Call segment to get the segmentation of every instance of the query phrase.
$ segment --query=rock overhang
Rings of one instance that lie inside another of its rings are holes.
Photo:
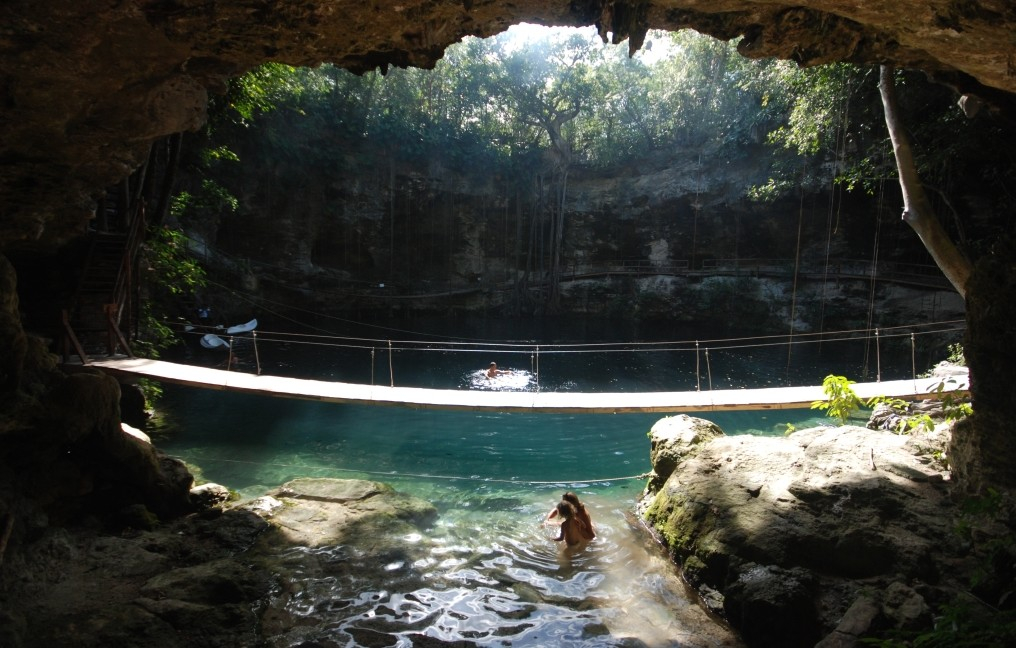
[[[343,4],[313,0],[274,2],[198,2],[187,0],[111,3],[101,0],[51,0],[45,3],[7,2],[0,9],[0,215],[0,249],[56,245],[83,232],[94,209],[94,197],[142,164],[152,143],[162,137],[202,126],[209,94],[222,91],[228,79],[267,61],[312,66],[326,61],[358,73],[389,66],[431,68],[447,47],[467,36],[492,36],[519,22],[566,26],[596,25],[604,39],[638,49],[648,29],[692,29],[723,39],[742,37],[739,49],[745,56],[786,58],[808,66],[840,60],[863,64],[887,63],[924,70],[961,91],[979,93],[990,101],[1011,101],[1016,89],[1016,51],[1011,40],[1016,9],[1004,0],[958,3],[945,0],[902,0],[892,3],[859,3],[849,0],[807,0],[796,3],[762,0],[661,0],[630,2],[618,0],[464,0],[457,2],[406,0]]]

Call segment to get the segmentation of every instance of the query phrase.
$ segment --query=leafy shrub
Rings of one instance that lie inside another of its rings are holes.
[[[841,425],[845,425],[850,418],[862,407],[862,402],[850,386],[856,382],[843,377],[830,374],[823,380],[823,389],[827,399],[823,401],[814,401],[810,408],[825,410],[828,416],[839,419]]]

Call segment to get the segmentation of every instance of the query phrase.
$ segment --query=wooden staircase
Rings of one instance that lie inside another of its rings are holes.
[[[123,330],[131,331],[137,318],[136,301],[133,297],[137,270],[138,256],[144,233],[144,210],[139,208],[134,211],[126,232],[93,232],[74,296],[63,312],[64,347],[63,352],[65,363],[73,350],[83,364],[88,364],[88,355],[105,353],[112,356],[120,349],[124,354],[134,357]]]

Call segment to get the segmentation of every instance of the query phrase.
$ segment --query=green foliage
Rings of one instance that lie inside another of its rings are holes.
[[[177,194],[171,199],[170,212],[179,222],[200,222],[206,220],[217,220],[221,215],[235,212],[239,205],[238,200],[224,187],[214,180],[206,178],[201,181],[199,190],[195,193],[184,191]]]
[[[865,403],[867,407],[874,408],[879,405],[889,406],[900,418],[897,427],[893,431],[899,434],[907,433],[919,430],[933,430],[935,426],[934,422],[928,414],[919,414],[911,415],[909,403],[901,399],[882,396],[877,396],[870,399]]]
[[[237,154],[225,146],[219,146],[203,149],[200,154],[204,165],[210,165],[218,161],[229,161],[238,162],[239,158]]]
[[[761,203],[771,203],[793,191],[795,183],[789,179],[783,178],[769,178],[766,184],[762,185],[756,185],[749,188],[747,192],[747,197],[753,201]]]
[[[155,314],[151,300],[145,300],[142,305],[139,323],[139,335],[133,343],[133,351],[141,357],[158,358],[162,350],[171,346],[177,341],[176,336],[172,329],[165,325],[164,318]]]
[[[178,311],[180,302],[189,298],[199,289],[206,285],[206,273],[188,251],[185,236],[181,231],[167,227],[162,227],[150,233],[144,247],[144,254],[149,270],[147,282],[148,298],[142,300],[139,321],[139,334],[134,343],[136,353],[145,357],[158,358],[159,352],[177,342],[176,335],[165,323],[169,318],[169,314]],[[149,386],[146,396],[153,400],[156,395],[153,388]]]
[[[813,401],[811,409],[825,410],[828,416],[839,419],[842,426],[862,407],[862,402],[850,386],[856,382],[842,376],[828,375],[823,382],[823,389],[827,398],[823,401]]]
[[[949,353],[947,357],[947,361],[958,366],[966,366],[966,361],[963,347],[961,343],[948,344],[948,349]]]
[[[958,381],[954,378],[944,378],[936,387],[935,390],[943,404],[944,413],[947,421],[955,421],[960,420],[973,414],[972,405],[969,400],[969,396],[965,393],[957,394],[954,390],[946,391],[946,387],[950,385],[956,386]]]
[[[145,402],[149,404],[155,403],[162,397],[163,393],[162,383],[144,378],[138,380],[138,386],[145,398]]]
[[[162,227],[150,234],[145,246],[146,259],[154,275],[154,285],[172,296],[188,295],[206,284],[206,276],[204,270],[190,254],[186,244],[187,239],[182,231],[166,227]]]
[[[1001,648],[1016,645],[1016,610],[1000,611],[989,609],[968,600],[959,599],[939,610],[933,629],[922,631],[891,631],[889,638],[862,638],[862,644],[879,648]]]
[[[229,108],[244,121],[250,121],[260,114],[264,114],[277,109],[281,103],[287,103],[300,96],[304,87],[299,81],[300,74],[296,68],[278,63],[266,63],[245,74],[230,81],[227,98]]]

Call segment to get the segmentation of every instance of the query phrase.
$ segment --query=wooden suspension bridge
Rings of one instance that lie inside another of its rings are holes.
[[[159,381],[202,388],[323,402],[407,407],[417,409],[547,413],[660,413],[756,410],[806,409],[814,402],[827,399],[821,386],[784,387],[755,389],[733,389],[686,392],[599,392],[595,393],[442,389],[370,385],[252,374],[133,357],[93,359],[88,365],[120,377],[150,378]],[[862,399],[881,396],[906,400],[916,400],[941,397],[944,393],[965,394],[969,388],[966,375],[949,378],[936,377],[853,384],[852,389]]]

